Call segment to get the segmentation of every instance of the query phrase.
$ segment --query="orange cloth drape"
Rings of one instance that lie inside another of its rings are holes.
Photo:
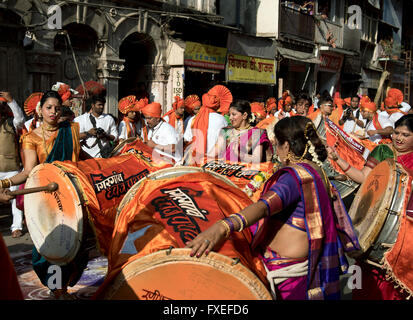
[[[185,243],[195,237],[221,219],[241,210],[253,203],[242,191],[206,173],[192,173],[171,179],[149,180],[144,181],[131,201],[125,205],[117,219],[113,234],[108,262],[108,272],[104,282],[94,297],[99,299],[110,283],[127,264],[145,255],[171,247],[180,248],[185,247]],[[232,258],[239,258],[241,262],[259,277],[262,281],[266,283],[264,267],[258,257],[253,256],[250,247],[252,237],[249,229],[245,229],[241,232],[234,232],[231,236],[220,248],[217,252]],[[180,205],[174,197],[183,194],[191,198],[195,208],[189,209]],[[145,230],[139,238],[135,238],[132,244],[136,250],[123,251],[124,244],[130,236],[140,230]],[[191,210],[191,216],[187,215],[187,210]]]

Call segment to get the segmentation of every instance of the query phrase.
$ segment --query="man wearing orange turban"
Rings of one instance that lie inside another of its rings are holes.
[[[185,151],[186,155],[185,160],[186,164],[198,164],[202,162],[206,156],[214,151],[214,148],[221,130],[228,125],[226,118],[222,115],[216,112],[221,107],[220,100],[221,96],[214,95],[210,93],[212,89],[210,91],[202,96],[202,106],[198,114],[189,120],[184,135],[185,142],[190,143]],[[224,99],[228,96],[224,94]],[[216,94],[220,94],[218,90]],[[224,108],[226,110],[226,104]]]
[[[391,141],[390,137],[393,132],[393,126],[388,117],[382,114],[377,112],[377,105],[373,102],[365,102],[361,108],[361,113],[363,118],[367,120],[365,127],[365,135],[360,138],[367,138],[375,143],[380,144],[390,143]]]
[[[281,119],[285,117],[289,117],[297,115],[296,114],[293,109],[293,100],[290,95],[286,96],[284,94],[284,98],[283,99],[279,101],[278,107],[279,107],[277,112],[273,115],[279,119]]]
[[[277,110],[277,103],[275,98],[273,97],[269,98],[268,98],[266,102],[266,111],[268,116],[274,115]]]
[[[58,82],[52,86],[51,90],[59,92],[58,93],[62,99],[62,106],[66,106],[70,108],[72,107],[73,100],[73,96],[74,94],[78,94],[79,92],[73,89],[67,84],[60,82]]]
[[[142,140],[150,147],[157,150],[160,154],[173,159],[177,162],[181,160],[182,156],[182,149],[178,147],[179,138],[175,129],[161,118],[162,110],[161,103],[153,102],[144,106],[141,111],[145,119],[146,127],[143,128],[141,135]]]
[[[140,115],[140,109],[138,105],[138,101],[137,101],[135,96],[131,95],[126,97],[125,97],[120,100],[118,106],[119,111],[124,115],[123,120],[119,124],[118,128],[119,134],[119,143],[126,139],[139,136],[142,128],[142,123]],[[145,104],[147,104],[147,98]]]
[[[264,107],[264,103],[257,102],[253,102],[249,105],[251,106],[251,113],[254,114],[254,115],[256,119],[256,123],[258,123],[263,120],[267,117],[267,114]]]
[[[170,124],[170,125],[174,127],[180,138],[183,137],[184,131],[184,121],[185,103],[184,99],[183,99],[178,96],[174,97],[175,101],[172,105],[172,109],[163,115],[163,120]]]
[[[190,95],[185,98],[185,110],[191,115],[196,115],[201,107],[201,102],[198,96],[194,94]]]
[[[387,116],[394,127],[395,122],[401,118],[402,116],[407,114],[411,108],[409,104],[403,102],[403,94],[399,89],[392,88],[387,91],[387,96],[384,101],[384,109],[382,112],[383,115]]]

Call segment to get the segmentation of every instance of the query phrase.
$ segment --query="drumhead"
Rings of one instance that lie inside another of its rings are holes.
[[[349,211],[350,216],[360,244],[361,250],[352,254],[354,256],[359,256],[367,251],[375,241],[381,230],[386,219],[393,197],[398,186],[397,181],[397,169],[394,160],[385,160],[378,164],[370,173],[358,191]]]
[[[271,300],[272,296],[261,281],[247,268],[240,263],[234,263],[234,260],[226,256],[213,252],[200,258],[190,257],[191,249],[180,249],[162,250],[139,258],[126,265],[105,292],[104,299],[121,300],[238,300]]]
[[[117,217],[123,209],[133,198],[137,192],[141,184],[148,179],[153,180],[168,179],[178,177],[186,174],[193,173],[207,173],[224,182],[235,188],[239,189],[232,181],[225,177],[215,172],[198,167],[184,166],[177,166],[159,170],[150,174],[133,185],[126,194],[119,205],[117,212]]]
[[[110,155],[110,157],[116,156],[125,145],[134,141],[138,138],[136,137],[131,137],[129,138],[124,140],[115,147],[112,151]]]
[[[58,167],[52,164],[47,163],[36,166],[31,172],[25,184],[25,188],[30,188],[44,186],[52,182],[58,183],[58,189],[53,192],[41,192],[24,195],[24,209],[28,230],[35,246],[39,253],[47,260],[52,263],[59,265],[64,265],[72,261],[78,252],[81,245],[84,229],[83,209],[78,190],[70,176]]]

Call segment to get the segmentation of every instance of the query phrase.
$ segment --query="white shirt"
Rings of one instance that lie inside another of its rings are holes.
[[[183,119],[179,119],[183,121],[176,121],[176,123],[177,127],[173,129],[175,129],[175,130],[178,134],[180,138],[182,138],[184,134],[184,123]],[[165,122],[167,122],[169,125],[169,115],[163,118]]]
[[[150,130],[148,127],[148,140],[152,140],[155,144],[163,146],[170,145],[175,145],[175,153],[171,152],[162,151],[155,148],[158,153],[174,159],[177,162],[182,159],[182,151],[178,144],[179,138],[177,133],[174,128],[170,124],[166,122],[161,120],[160,123]],[[141,137],[143,141],[144,135],[142,130]]]
[[[90,120],[89,116],[93,116],[96,120],[96,128],[102,128],[107,134],[112,135],[117,139],[118,137],[118,133],[116,125],[114,120],[112,116],[108,114],[102,114],[97,118],[92,115],[92,113],[85,113],[75,118],[73,121],[79,123],[80,129],[80,133],[84,133],[89,131],[93,126]],[[92,157],[101,157],[100,149],[97,143],[95,145],[96,139],[95,137],[88,137],[86,141],[87,146],[82,144],[82,149]],[[109,140],[105,139],[101,139],[102,146],[105,146],[109,144]],[[88,146],[92,148],[88,148]]]
[[[404,114],[400,112],[397,112],[390,115],[386,112],[388,111],[383,111],[379,112],[383,117],[387,117],[392,124],[393,129],[395,126],[395,122],[401,118]]]
[[[220,114],[214,112],[209,114],[209,120],[207,138],[207,153],[209,153],[213,150],[218,139],[219,135],[221,131],[224,127],[228,126],[228,123],[225,117]],[[195,116],[189,119],[189,121],[184,134],[184,140],[190,142],[193,138],[192,128],[191,130],[193,119],[194,121]]]
[[[364,128],[362,128],[356,124],[356,121],[348,119],[349,120],[346,120],[343,126],[343,131],[345,131],[347,133],[354,133],[359,131],[363,129]],[[365,126],[366,122],[366,119],[363,118],[358,108],[357,109],[352,111],[353,113],[354,118],[356,118],[358,111],[359,115],[358,120],[362,121],[364,124]],[[345,112],[343,112],[343,116],[342,117],[344,116]]]
[[[121,139],[125,140],[128,138],[127,135],[127,125],[125,121],[123,120],[119,123],[118,130],[118,138]],[[133,123],[129,123],[129,127],[130,127],[132,133],[135,132],[135,135],[133,136],[137,137],[141,135],[142,124],[140,120],[139,118],[139,120],[132,124]]]
[[[284,113],[283,116],[286,117],[291,117],[291,112],[287,112],[280,110],[278,111],[273,115],[278,118],[279,118],[279,114],[282,112]]]
[[[15,128],[17,129],[23,126],[24,120],[24,114],[22,110],[14,99],[12,101],[7,103],[11,110],[13,114],[13,123]]]
[[[401,102],[400,106],[402,106],[399,109],[404,112],[406,113],[410,111],[411,107],[408,103],[404,102]]]
[[[384,128],[391,126],[389,127],[393,127],[392,123],[389,121],[388,116],[386,116],[381,113],[379,113],[378,116],[378,120],[383,130]],[[367,136],[367,131],[372,130],[376,130],[378,129],[374,126],[373,121],[368,121],[365,130]],[[374,135],[369,137],[369,140],[374,141],[372,142],[377,143],[383,138],[381,135],[377,134]]]

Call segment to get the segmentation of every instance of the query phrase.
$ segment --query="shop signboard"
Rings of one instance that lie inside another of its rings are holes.
[[[227,48],[223,48],[199,43],[191,42],[186,42],[186,46],[184,56],[184,64],[187,66],[216,70],[225,70],[225,65],[227,50]]]
[[[264,59],[262,58],[238,55],[230,53],[227,59],[227,74],[226,72],[227,81],[232,82],[240,82],[261,84],[274,85],[276,81],[275,72],[275,63],[274,59]]]
[[[342,65],[344,57],[341,55],[330,52],[322,52],[320,56],[321,63],[319,67],[319,71],[326,72],[331,72],[335,73],[340,72]]]

